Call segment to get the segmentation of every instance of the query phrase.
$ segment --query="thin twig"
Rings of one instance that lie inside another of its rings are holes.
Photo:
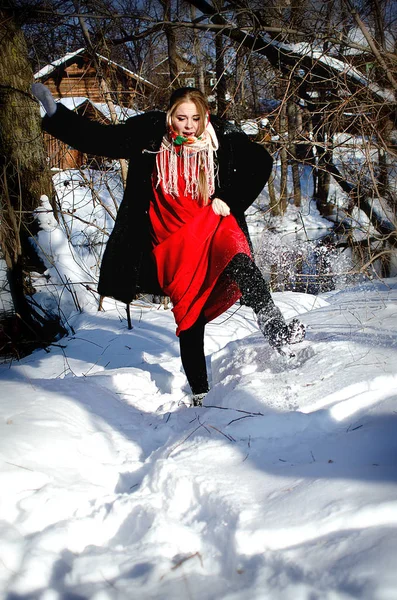
[[[252,418],[259,415],[248,414],[241,417],[236,418],[229,422],[226,426],[228,426],[237,421],[247,418]]]
[[[17,464],[8,461],[4,461],[5,463],[18,468],[32,472],[36,472],[34,470]]]
[[[264,414],[260,412],[254,412],[246,411],[241,409],[237,409],[233,408],[220,406],[214,405],[204,405],[205,408],[214,408],[222,410],[231,410],[249,415],[256,416],[264,416]]]
[[[208,425],[208,427],[210,427],[228,439],[229,441],[233,442],[237,441],[231,435],[227,434],[226,434],[219,429],[212,425]]]
[[[201,424],[200,424],[193,430],[192,430],[186,438],[177,444],[172,448],[171,449],[167,456],[167,459],[171,455],[173,451],[184,443],[199,429],[204,426]]]
[[[201,554],[197,551],[195,553],[182,558],[170,569],[173,570],[174,570],[178,568],[187,561],[193,558],[198,557],[200,560],[202,567],[203,565],[203,563]]]

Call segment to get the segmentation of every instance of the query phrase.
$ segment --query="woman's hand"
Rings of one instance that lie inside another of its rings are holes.
[[[219,198],[214,198],[212,202],[212,208],[214,212],[216,215],[225,217],[229,215],[230,215],[230,209],[228,205],[222,200]]]
[[[40,83],[34,83],[31,87],[32,94],[40,101],[49,117],[53,116],[57,110],[57,106],[51,93],[49,89],[44,85]]]

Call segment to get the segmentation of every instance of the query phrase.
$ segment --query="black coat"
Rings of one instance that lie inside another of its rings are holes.
[[[140,292],[161,294],[151,250],[150,225],[148,216],[149,204],[153,194],[151,178],[155,164],[155,158],[166,130],[165,113],[158,111],[150,112],[130,118],[124,124],[104,125],[81,116],[59,104],[55,116],[43,118],[43,129],[76,149],[89,154],[118,159],[129,159],[128,178],[123,200],[119,208],[116,221],[105,250],[102,260],[98,290],[102,296],[111,296],[128,304]],[[244,212],[258,196],[269,178],[273,161],[268,152],[260,145],[252,142],[239,128],[212,115],[211,120],[218,138],[219,146],[217,153],[218,172],[214,197],[219,197],[227,203],[248,238],[248,233]]]

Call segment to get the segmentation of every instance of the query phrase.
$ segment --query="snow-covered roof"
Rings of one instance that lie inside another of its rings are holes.
[[[98,53],[98,57],[119,69],[120,69],[129,74],[133,77],[139,80],[152,87],[158,87],[146,79],[139,75],[111,60],[99,54]]]
[[[61,104],[71,110],[75,110],[85,103],[89,103],[100,112],[101,112],[106,119],[111,120],[110,111],[108,105],[105,103],[92,102],[88,97],[68,97],[56,100],[56,102]],[[114,105],[118,120],[122,122],[131,117],[142,113],[134,109],[128,108],[118,105]],[[46,114],[44,109],[40,104],[40,110],[42,118]]]
[[[80,97],[74,96],[76,97],[70,97],[66,98],[56,99],[56,102],[62,104],[67,108],[71,110],[74,110],[80,107],[84,103],[89,101],[87,97]],[[40,103],[40,111],[42,118],[46,113],[46,112],[42,105]]]
[[[363,52],[370,51],[369,45],[362,31],[359,27],[354,27],[349,30],[346,37],[347,42],[357,45],[362,46],[362,50],[355,48],[347,48],[344,50],[344,54],[349,56],[362,54]],[[396,41],[392,33],[386,30],[384,31],[385,49],[388,52],[394,52],[394,48]],[[369,26],[369,32],[373,38],[375,36],[375,32],[373,28]]]
[[[62,57],[52,62],[44,67],[34,74],[34,79],[41,79],[49,75],[58,67],[63,64],[71,61],[75,57],[85,52],[86,50],[84,47],[79,49],[74,52],[68,53]],[[119,69],[130,75],[134,78],[152,87],[156,87],[155,85],[139,75],[111,60],[97,53],[98,58]]]
[[[240,128],[248,135],[254,136],[258,134],[260,130],[269,125],[269,120],[266,118],[262,118],[260,119],[249,119],[241,121]]]
[[[125,107],[115,104],[114,107],[117,117],[120,121],[124,121],[130,117],[135,116],[141,113],[143,111],[138,111],[134,109]],[[110,110],[107,104],[103,103],[91,102],[91,104],[99,110],[107,119],[111,120]]]
[[[60,103],[71,110],[74,110],[78,108],[83,104],[88,101],[90,100],[86,97],[74,96],[76,97],[71,97],[63,98],[56,101]]]
[[[303,57],[307,57],[337,72],[346,76],[370,90],[374,94],[386,101],[395,102],[395,96],[393,91],[383,88],[376,84],[371,82],[363,73],[350,64],[332,56],[310,43],[304,42],[292,44],[287,44],[273,39],[267,35],[262,36],[268,43],[277,48],[285,54],[295,55]]]
[[[178,55],[180,59],[191,65],[195,67],[197,67],[197,60],[195,56],[189,55],[187,53],[183,53],[183,54]],[[154,69],[156,69],[162,65],[164,65],[169,62],[169,58],[167,55],[166,57],[160,60],[154,67]],[[215,70],[206,68],[205,70],[207,74],[211,75],[211,74],[215,76]],[[179,74],[183,74],[188,72],[187,71],[179,71]]]
[[[81,48],[74,52],[68,53],[61,58],[53,61],[49,64],[44,67],[34,74],[34,79],[40,79],[47,76],[57,68],[57,67],[70,60],[74,57],[80,54],[85,48]]]
[[[241,122],[240,126],[243,131],[248,135],[257,135],[259,131],[259,127],[257,121],[253,120],[245,120]]]

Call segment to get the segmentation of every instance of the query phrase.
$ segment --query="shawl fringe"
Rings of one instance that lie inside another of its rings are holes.
[[[202,135],[192,143],[184,143],[176,148],[166,135],[163,138],[160,149],[156,157],[157,174],[156,189],[161,183],[165,192],[177,197],[179,192],[178,187],[178,172],[182,175],[185,185],[185,194],[190,196],[197,201],[199,194],[199,176],[201,171],[205,172],[207,180],[209,197],[213,195],[215,191],[215,176],[214,155],[218,147],[218,141],[215,132],[210,122]]]

